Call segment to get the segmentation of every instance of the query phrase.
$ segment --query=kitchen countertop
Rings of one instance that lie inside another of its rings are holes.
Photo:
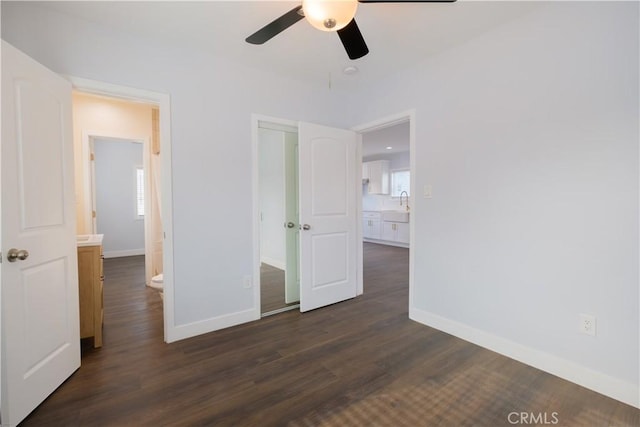
[[[77,247],[93,246],[97,246],[102,245],[104,234],[85,234],[83,235],[77,235]]]

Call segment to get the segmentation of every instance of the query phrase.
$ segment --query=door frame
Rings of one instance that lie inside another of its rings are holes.
[[[66,75],[62,76],[69,80],[75,90],[86,93],[137,102],[143,102],[155,104],[159,107],[160,127],[160,136],[164,153],[161,157],[161,179],[160,190],[162,195],[160,207],[164,233],[163,252],[163,271],[164,303],[163,309],[164,325],[164,341],[170,343],[183,338],[177,330],[175,323],[174,304],[174,264],[172,187],[171,124],[170,95],[163,93],[155,92]]]
[[[411,247],[415,241],[415,225],[416,205],[415,203],[417,190],[415,173],[416,169],[415,160],[415,135],[416,109],[412,109],[382,117],[378,119],[355,126],[350,129],[358,133],[358,140],[356,157],[358,165],[358,171],[361,179],[362,169],[362,135],[366,133],[382,129],[399,124],[409,122],[409,145],[410,167],[410,185],[412,190],[409,198],[409,202],[412,210],[409,217],[410,237],[409,264],[409,297],[408,306],[410,309],[413,305],[414,287],[414,279],[415,251]],[[357,272],[359,279],[358,286],[360,286],[358,296],[364,292],[362,279],[363,275],[363,250],[362,245],[358,245]],[[358,221],[358,238],[361,243],[363,236],[362,221]],[[362,219],[362,203],[357,203],[357,215]],[[362,201],[362,186],[358,186],[357,197]]]
[[[253,251],[252,255],[253,311],[253,318],[256,320],[262,318],[261,307],[261,291],[260,268],[261,263],[260,244],[260,197],[259,174],[259,127],[261,122],[266,122],[274,125],[274,129],[281,125],[283,131],[292,128],[298,129],[298,121],[291,120],[256,114],[251,114],[252,168],[252,231]],[[285,311],[298,308],[298,305],[292,305],[291,308],[287,307]]]

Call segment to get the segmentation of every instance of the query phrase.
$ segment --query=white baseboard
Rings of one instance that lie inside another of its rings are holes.
[[[544,371],[632,406],[640,408],[640,387],[631,383],[610,376],[548,353],[533,349],[512,341],[426,311],[410,307],[409,315],[411,319],[516,360]]]
[[[145,255],[145,249],[143,248],[141,249],[122,250],[112,251],[104,251],[103,256],[104,254],[104,258],[112,258],[125,257],[132,256]]]
[[[379,244],[383,245],[399,247],[406,248],[410,248],[410,244],[401,242],[398,242],[383,240],[364,238],[363,239],[364,242]]]
[[[208,319],[201,321],[175,326],[167,331],[166,338],[166,342],[169,343],[229,327],[248,322],[260,319],[260,315],[259,310],[251,309]]]
[[[263,263],[279,269],[282,270],[286,270],[286,262],[284,261],[268,257],[262,257],[261,259],[261,263]]]

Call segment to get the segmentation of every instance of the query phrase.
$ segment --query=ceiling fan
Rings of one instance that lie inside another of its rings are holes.
[[[453,2],[457,0],[303,0],[301,5],[297,6],[246,38],[246,42],[253,44],[262,44],[304,18],[313,26],[319,30],[337,33],[350,59],[354,60],[365,56],[369,50],[359,29],[354,18],[359,3],[420,3],[443,2]]]

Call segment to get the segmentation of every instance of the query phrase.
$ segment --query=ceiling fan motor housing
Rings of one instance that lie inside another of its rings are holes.
[[[356,13],[358,5],[358,0],[303,0],[302,7],[305,17],[312,26],[323,31],[337,31],[347,26],[353,19]]]

